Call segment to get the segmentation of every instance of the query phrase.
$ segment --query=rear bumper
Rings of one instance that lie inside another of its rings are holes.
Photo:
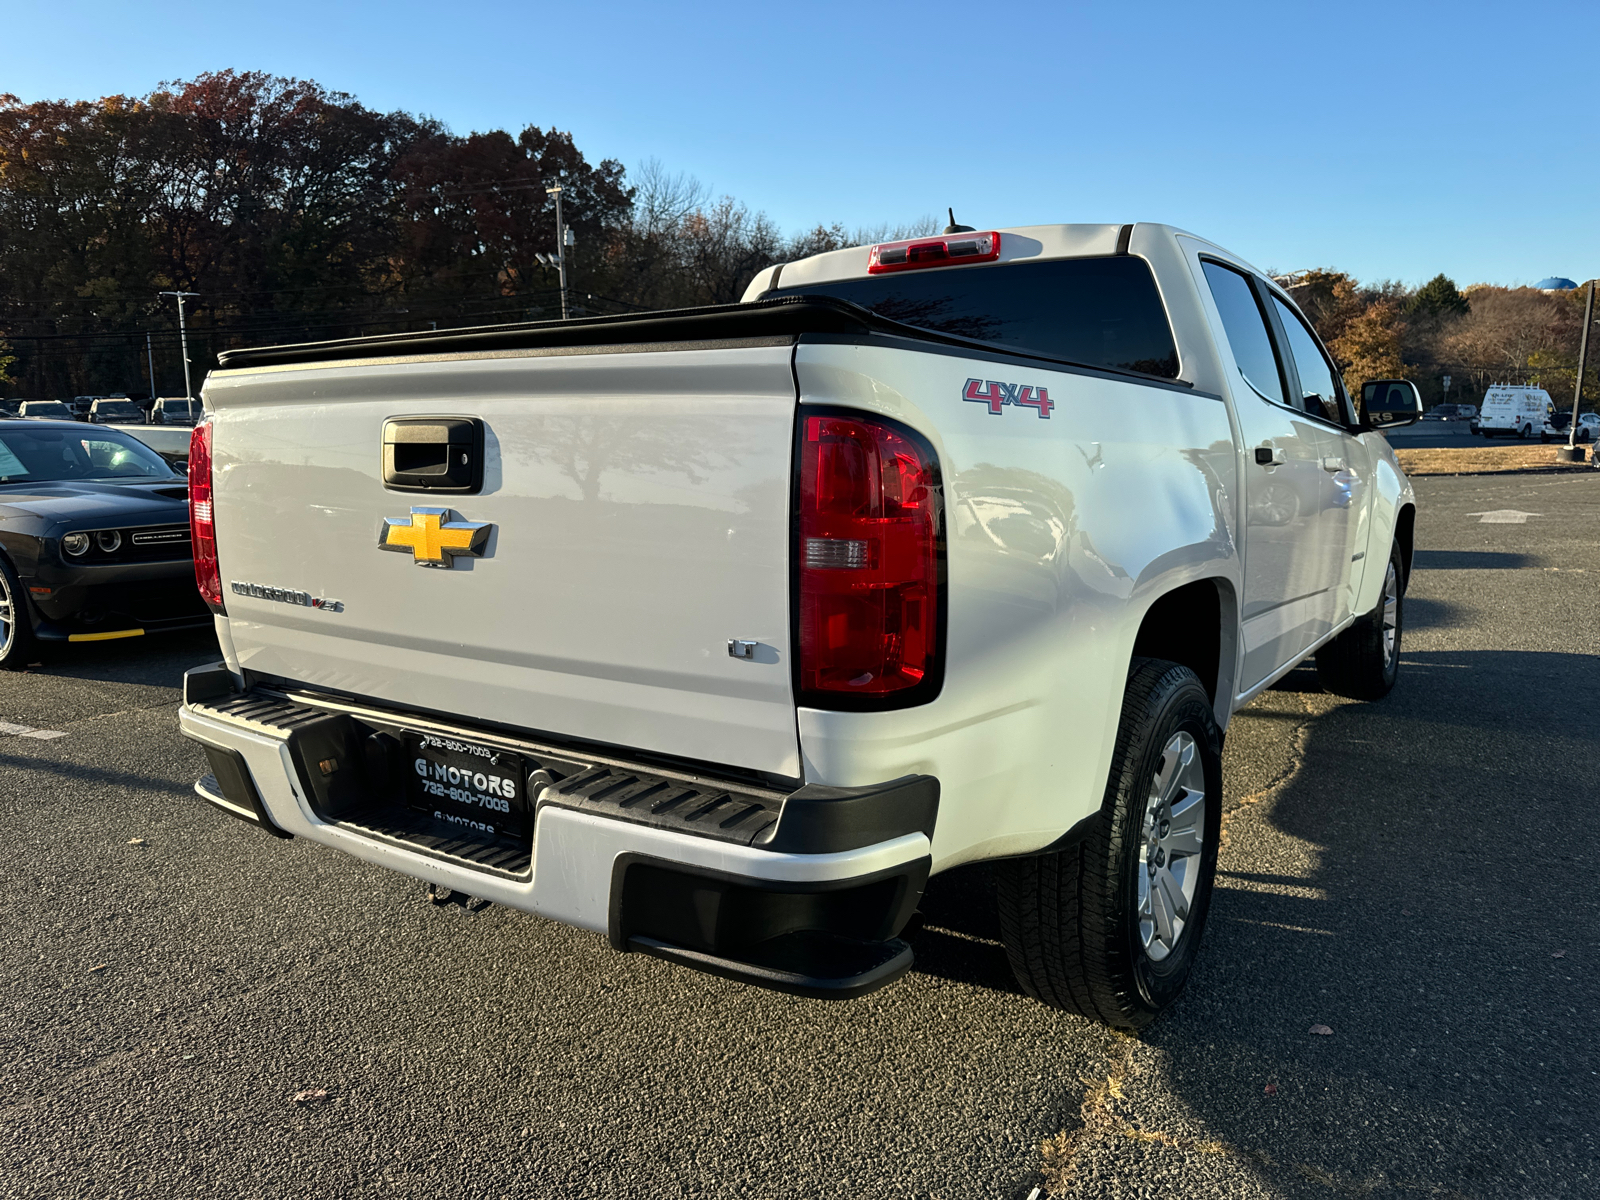
[[[220,664],[188,673],[179,724],[184,735],[206,747],[213,771],[195,790],[217,808],[281,837],[302,836],[420,880],[604,934],[618,950],[645,952],[699,969],[786,991],[825,997],[858,996],[890,982],[911,966],[911,951],[897,936],[915,909],[928,875],[938,784],[921,776],[870,789],[801,788],[787,794],[515,737],[502,731],[442,725],[438,719],[301,693],[233,690],[234,679]],[[420,727],[507,746],[528,760],[533,833],[524,845],[472,843],[409,818],[400,820],[366,748],[374,737]],[[361,778],[324,777],[307,766],[330,761],[367,764]],[[627,799],[690,792],[688,802],[665,802],[658,814]]]

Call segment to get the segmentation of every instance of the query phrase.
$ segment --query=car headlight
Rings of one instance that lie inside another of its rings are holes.
[[[120,547],[122,540],[120,532],[115,530],[106,530],[96,533],[95,540],[100,550],[107,554],[113,553]]]
[[[69,555],[76,557],[83,555],[88,549],[90,544],[89,536],[84,533],[69,533],[62,538],[62,548]]]

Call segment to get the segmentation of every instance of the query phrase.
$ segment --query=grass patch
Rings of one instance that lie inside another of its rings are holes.
[[[1395,452],[1401,466],[1409,476],[1491,473],[1533,471],[1571,465],[1557,463],[1554,444],[1526,445],[1528,444],[1487,445],[1452,448],[1408,448],[1396,447]]]

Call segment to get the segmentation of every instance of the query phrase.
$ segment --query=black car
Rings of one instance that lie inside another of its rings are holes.
[[[186,480],[145,444],[118,430],[70,422],[0,418],[0,668],[26,665],[41,642],[97,641],[211,624],[211,618],[197,590],[192,563]]]

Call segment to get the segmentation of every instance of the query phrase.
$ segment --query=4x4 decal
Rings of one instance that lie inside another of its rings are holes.
[[[963,393],[963,400],[988,403],[990,415],[1002,415],[1003,407],[1008,405],[1034,408],[1041,419],[1048,419],[1054,406],[1046,388],[998,381],[970,378],[966,381]]]

